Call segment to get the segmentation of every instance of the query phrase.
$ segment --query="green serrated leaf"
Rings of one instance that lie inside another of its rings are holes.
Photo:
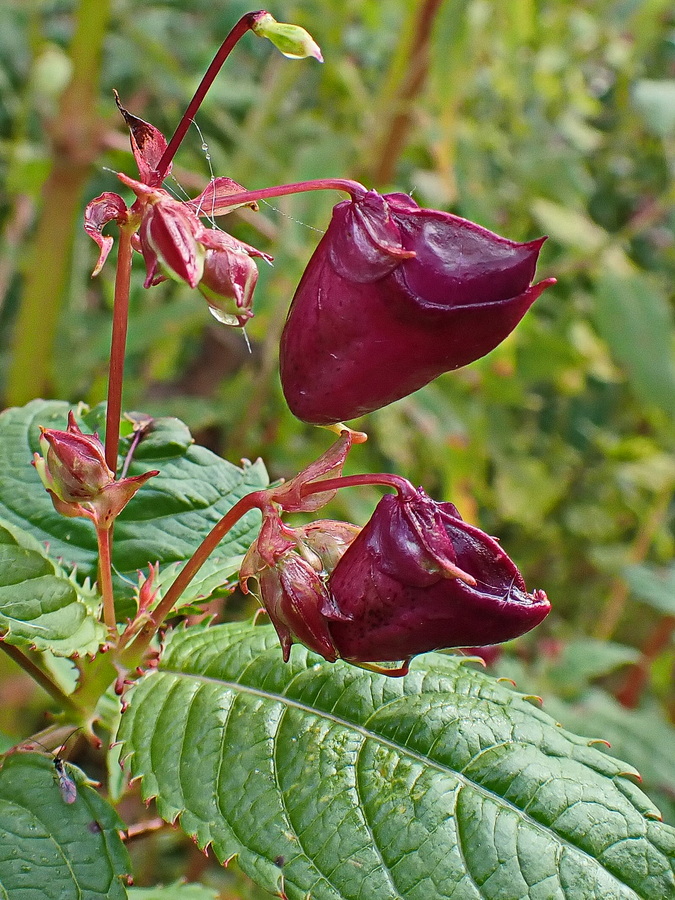
[[[261,461],[238,468],[186,439],[184,426],[174,420],[162,420],[165,424],[138,445],[129,474],[137,475],[156,468],[161,471],[131,501],[116,522],[113,561],[114,570],[119,576],[136,581],[136,571],[158,561],[161,566],[186,562],[204,537],[237,500],[246,494],[267,485],[267,474]],[[38,446],[39,426],[64,429],[70,404],[59,401],[34,400],[25,407],[8,409],[0,418],[0,515],[29,531],[37,540],[48,544],[51,557],[63,559],[66,566],[77,565],[80,576],[95,577],[97,552],[94,530],[89,520],[63,518],[55,510],[30,461]],[[258,532],[260,515],[253,510],[241,520],[218,547],[218,558],[223,562],[244,553]]]
[[[203,885],[193,883],[188,884],[178,882],[171,885],[156,886],[149,888],[130,888],[128,892],[129,900],[218,900],[219,896],[218,892]]]
[[[129,858],[119,836],[119,830],[124,827],[114,811],[87,783],[86,776],[74,766],[66,763],[68,775],[77,783],[77,796],[74,803],[66,804],[58,787],[53,760],[37,752],[20,752],[6,757],[0,772],[0,892],[8,900],[123,900],[127,897],[126,878],[129,871]]]
[[[342,663],[330,664],[295,645],[290,663],[284,666],[274,629],[239,623],[174,633],[156,671],[143,677],[133,690],[120,730],[133,775],[141,778],[144,797],[155,797],[162,817],[175,821],[203,847],[211,844],[221,862],[236,854],[241,868],[267,889],[278,890],[282,873],[284,891],[293,900],[310,895],[315,900],[442,900],[520,900],[524,898],[588,898],[661,900],[675,891],[675,830],[653,820],[659,813],[631,780],[633,770],[563,730],[544,712],[484,674],[468,668],[460,659],[431,653],[416,659],[406,679],[390,679]]]
[[[106,637],[105,629],[88,605],[83,602],[76,584],[64,575],[35,538],[16,526],[0,520],[0,636],[11,644],[30,646],[59,655],[94,653]]]
[[[592,731],[594,737],[608,742],[611,746],[611,754],[616,753],[629,760],[640,773],[646,790],[665,806],[664,813],[669,813],[671,825],[675,823],[675,729],[658,707],[634,710],[625,708],[604,691],[596,689],[590,691],[577,702],[570,704],[552,698],[550,704],[555,712],[567,726]]]

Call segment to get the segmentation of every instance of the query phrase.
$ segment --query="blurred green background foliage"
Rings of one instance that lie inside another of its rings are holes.
[[[532,587],[544,587],[555,609],[541,628],[493,661],[496,671],[543,695],[564,724],[612,741],[614,751],[642,768],[646,786],[671,822],[675,820],[675,764],[672,758],[675,648],[675,535],[675,361],[673,336],[675,89],[675,20],[668,0],[314,0],[269,3],[275,17],[308,27],[324,51],[325,63],[287,61],[252,36],[242,41],[216,81],[176,161],[170,189],[195,196],[213,174],[230,176],[250,189],[325,176],[354,177],[377,189],[411,192],[420,204],[451,211],[518,241],[548,234],[537,277],[557,277],[516,331],[487,357],[356,423],[371,439],[352,453],[348,471],[396,470],[439,499],[454,501],[464,516],[500,538]],[[0,393],[6,406],[40,395],[96,403],[105,398],[115,251],[97,280],[89,279],[97,251],[80,226],[84,202],[105,190],[120,190],[114,171],[135,175],[124,125],[113,103],[113,87],[126,107],[170,135],[216,48],[248,4],[205,0],[5,0],[0,11]],[[220,221],[224,228],[275,256],[274,267],[261,266],[254,315],[244,335],[213,322],[200,296],[173,282],[144,291],[140,256],[134,269],[125,407],[184,419],[198,440],[230,459],[263,457],[273,477],[290,477],[328,446],[328,434],[295,421],[284,403],[278,380],[278,340],[293,291],[339,196],[313,193],[280,199]],[[364,523],[379,494],[345,490],[329,512]]]

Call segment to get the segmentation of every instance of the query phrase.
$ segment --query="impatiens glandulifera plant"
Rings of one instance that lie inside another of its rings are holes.
[[[281,898],[322,900],[423,898],[634,897],[661,899],[675,892],[675,834],[633,782],[638,773],[571,734],[517,693],[465,664],[476,659],[432,652],[508,641],[539,625],[551,608],[543,590],[528,593],[523,578],[498,541],[464,520],[452,503],[433,500],[403,478],[389,473],[342,475],[347,453],[366,437],[339,424],[412,392],[440,374],[484,356],[509,334],[551,279],[532,285],[541,240],[518,244],[445,212],[421,209],[405,194],[380,195],[355,182],[334,178],[248,191],[228,177],[214,178],[194,200],[178,201],[162,186],[178,147],[215,76],[236,43],[248,30],[271,41],[286,57],[323,59],[308,32],[260,11],[245,15],[227,36],[171,140],[117,103],[130,131],[138,179],[118,173],[134,202],[108,191],[87,204],[84,228],[99,246],[98,273],[114,241],[103,229],[116,222],[119,233],[108,400],[105,411],[41,400],[0,415],[0,647],[44,688],[60,711],[44,731],[6,754],[0,773],[0,881],[5,896],[74,896],[125,898],[130,877],[125,828],[113,808],[127,785],[112,773],[105,801],[76,767],[34,749],[62,747],[68,734],[81,727],[94,746],[107,741],[110,763],[122,762],[167,823],[175,823],[224,864],[236,856],[243,871]],[[120,412],[132,252],[143,254],[148,289],[172,277],[201,292],[218,321],[242,327],[252,314],[257,258],[272,258],[215,227],[213,218],[266,197],[319,189],[345,190],[351,199],[338,205],[291,304],[281,346],[281,378],[290,407],[301,420],[329,426],[339,437],[325,453],[288,482],[269,487],[261,462],[237,468],[196,446],[182,422]],[[189,624],[186,616],[212,595],[227,595],[237,580],[265,609],[272,623]],[[363,527],[326,518],[290,525],[283,515],[314,515],[341,489],[378,485],[389,489]]]

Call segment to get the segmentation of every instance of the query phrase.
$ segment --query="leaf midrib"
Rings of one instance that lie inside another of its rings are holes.
[[[170,668],[163,665],[157,674],[165,673],[183,678],[188,677],[207,683],[219,685],[227,689],[283,704],[309,714],[322,717],[336,724],[361,734],[365,739],[379,741],[381,745],[389,748],[438,771],[455,776],[464,787],[469,787],[486,798],[498,802],[505,808],[511,810],[534,827],[551,836],[560,844],[592,861],[620,885],[632,892],[637,900],[642,900],[632,887],[621,880],[599,860],[558,833],[552,828],[536,819],[532,815],[505,798],[472,780],[463,773],[407,747],[391,739],[368,730],[362,726],[329,712],[317,709],[285,695],[263,690],[228,680]],[[506,742],[500,742],[497,746],[502,745]],[[484,748],[483,753],[491,748]]]

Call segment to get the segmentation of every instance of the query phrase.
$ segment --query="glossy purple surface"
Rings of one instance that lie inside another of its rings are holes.
[[[477,528],[463,521],[451,503],[435,503],[420,490],[415,498],[405,501],[397,495],[384,496],[367,524],[346,551],[327,584],[339,610],[349,621],[330,621],[330,634],[340,657],[355,661],[381,662],[405,659],[429,650],[495,644],[517,637],[539,624],[551,609],[543,590],[529,594],[518,569],[496,541]],[[453,575],[457,567],[469,576],[465,581]]]
[[[371,190],[361,199],[342,202],[335,207],[329,228],[312,256],[293,299],[281,340],[281,379],[287,402],[297,417],[317,425],[348,420],[388,404],[420,388],[441,373],[467,365],[495,348],[513,329],[552,279],[530,286],[543,238],[525,244],[509,241],[473,223],[447,213],[421,208],[403,193],[380,196]]]

